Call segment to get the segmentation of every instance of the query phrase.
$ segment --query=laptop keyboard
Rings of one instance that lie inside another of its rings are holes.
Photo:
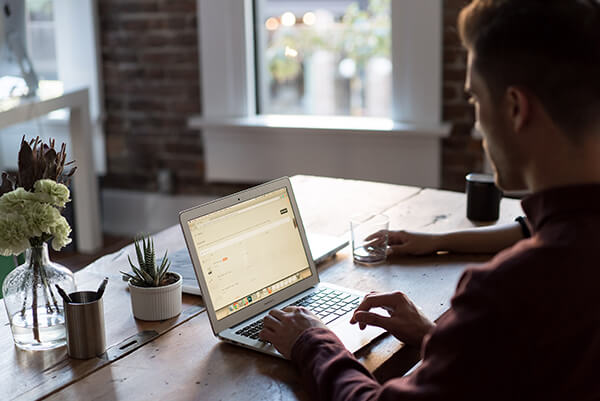
[[[359,305],[360,301],[359,296],[327,288],[320,288],[287,306],[301,306],[306,308],[314,313],[322,320],[324,324],[328,324],[340,317],[355,309]],[[236,331],[236,334],[261,341],[258,336],[263,327],[263,320],[260,319]]]

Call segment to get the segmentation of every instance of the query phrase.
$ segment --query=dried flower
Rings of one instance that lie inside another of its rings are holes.
[[[19,153],[18,162],[18,172],[16,177],[12,177],[6,172],[2,173],[2,181],[0,184],[0,196],[16,188],[21,187],[28,191],[32,190],[35,183],[40,180],[44,179],[48,179],[68,186],[71,178],[76,170],[75,166],[71,167],[68,171],[64,171],[64,167],[72,165],[74,161],[65,163],[66,157],[66,145],[63,143],[59,152],[54,149],[55,141],[51,139],[48,144],[44,144],[39,137],[33,140],[28,143],[23,136]]]
[[[19,169],[16,177],[12,177],[7,173],[2,173],[2,181],[0,185],[0,254],[7,256],[13,254],[19,254],[29,247],[35,245],[39,245],[51,239],[53,249],[58,250],[71,242],[69,237],[71,229],[65,218],[61,215],[61,211],[70,200],[70,193],[67,186],[76,168],[72,167],[66,174],[63,167],[74,162],[65,164],[66,156],[66,146],[62,143],[61,150],[57,153],[54,148],[54,141],[50,140],[48,145],[44,144],[38,137],[28,143],[23,136],[19,153],[18,165]]]

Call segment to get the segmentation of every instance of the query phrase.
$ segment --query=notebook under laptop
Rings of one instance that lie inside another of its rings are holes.
[[[381,328],[371,327],[361,331],[357,325],[350,325],[349,321],[353,310],[363,296],[362,292],[319,282],[319,277],[311,253],[289,179],[286,177],[180,212],[180,223],[203,297],[214,334],[223,340],[272,355],[281,356],[271,345],[260,341],[257,334],[263,317],[273,308],[282,308],[293,303],[305,305],[312,299],[320,302],[318,314],[338,336],[351,352],[355,352],[384,332]]]

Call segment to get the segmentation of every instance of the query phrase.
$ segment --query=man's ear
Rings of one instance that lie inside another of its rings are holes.
[[[531,115],[531,101],[527,93],[521,88],[513,86],[509,86],[506,91],[507,108],[506,109],[510,124],[515,132],[520,132],[529,122]]]

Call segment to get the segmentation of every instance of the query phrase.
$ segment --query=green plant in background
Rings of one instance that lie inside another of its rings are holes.
[[[286,56],[283,50],[274,51],[268,55],[270,58],[269,71],[274,79],[279,82],[283,82],[297,78],[301,71],[301,63],[297,60]]]
[[[344,30],[340,46],[344,54],[349,58],[354,60],[359,68],[364,68],[367,61],[373,57],[378,56],[389,58],[391,46],[391,20],[389,12],[390,8],[390,0],[370,0],[367,10],[361,10],[357,2],[348,6],[345,14],[342,19]]]
[[[291,29],[285,29],[283,34],[277,36],[267,50],[266,54],[270,74],[276,81],[280,82],[296,79],[302,71],[302,62],[314,52],[321,49],[325,49],[334,50],[335,46],[327,40],[322,35],[311,28],[295,28]],[[299,51],[298,57],[291,57],[285,54],[287,47]]]
[[[379,56],[389,58],[391,46],[391,20],[389,11],[391,0],[370,0],[367,9],[362,10],[357,2],[350,4],[341,19],[332,29],[321,31],[310,28],[283,29],[281,34],[276,36],[267,50],[267,63],[271,75],[276,81],[281,82],[296,79],[302,70],[301,63],[313,53],[319,50],[326,50],[339,54],[341,58],[348,58],[354,60],[359,70],[364,69],[366,62],[373,57]],[[289,47],[298,51],[298,57],[287,57],[284,50]]]
[[[158,287],[167,285],[173,283],[174,277],[167,273],[171,263],[168,259],[166,250],[160,265],[156,264],[154,244],[151,236],[142,236],[135,238],[135,248],[139,267],[135,266],[128,255],[128,260],[134,274],[132,274],[121,271],[125,278],[130,280],[133,285],[141,287]]]

